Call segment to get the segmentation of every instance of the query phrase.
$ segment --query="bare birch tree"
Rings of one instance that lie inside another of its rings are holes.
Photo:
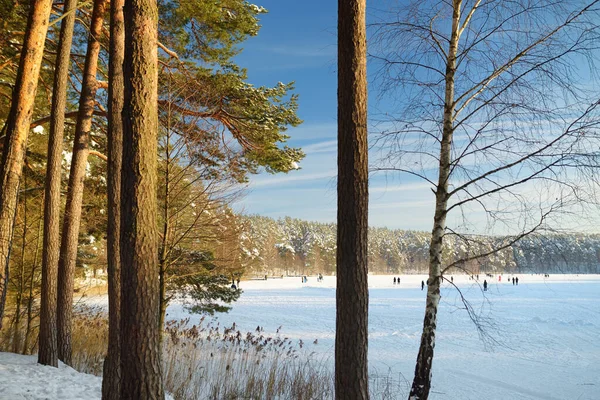
[[[410,399],[425,399],[429,396],[441,281],[446,270],[487,254],[473,254],[464,260],[443,264],[442,251],[445,237],[470,227],[478,214],[489,231],[512,234],[490,251],[499,251],[530,232],[549,226],[559,210],[568,211],[590,198],[589,182],[598,163],[598,95],[592,91],[593,68],[586,62],[594,59],[598,45],[598,1],[551,2],[522,0],[514,1],[453,0],[412,2],[406,7],[378,14],[381,20],[373,25],[374,43],[373,58],[385,87],[381,96],[393,100],[396,112],[384,124],[375,147],[382,157],[376,169],[404,173],[430,183],[435,194],[434,220],[429,252],[429,281],[423,330]],[[448,227],[448,217],[453,211],[461,222],[459,227]]]

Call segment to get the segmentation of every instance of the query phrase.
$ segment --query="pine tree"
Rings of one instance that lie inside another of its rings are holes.
[[[103,369],[102,400],[120,400],[121,382],[121,345],[120,324],[121,292],[120,251],[120,224],[122,156],[123,125],[122,116],[124,90],[123,71],[124,45],[124,21],[123,10],[124,0],[111,0],[110,9],[109,79],[108,98],[108,169],[107,173],[108,197],[108,218],[107,237],[109,316],[109,341],[107,355]]]
[[[64,132],[64,117],[67,101],[67,90],[71,50],[75,20],[75,12],[77,5],[77,0],[67,0],[64,5],[56,60],[52,101],[50,134],[48,140],[47,167],[45,189],[44,218],[44,231],[42,261],[42,280],[38,363],[58,367],[57,320],[57,286],[58,266],[60,250],[60,212],[62,147]]]
[[[8,285],[9,261],[19,187],[27,141],[40,72],[52,2],[51,0],[35,0],[31,3],[28,19],[15,86],[13,93],[11,107],[6,124],[6,128],[0,173],[0,328],[1,330]]]
[[[121,353],[122,379],[121,398],[159,400],[165,398],[162,383],[160,356],[160,330],[157,322],[159,317],[158,257],[157,226],[156,222],[157,206],[156,190],[157,180],[158,82],[157,30],[158,14],[156,0],[126,0],[124,9],[125,31],[125,48],[123,68],[124,85],[123,132],[123,156],[121,194],[121,236],[120,240],[121,282]]]
[[[365,0],[338,0],[338,209],[336,316],[335,363],[335,393],[337,399],[369,399],[367,358],[368,330],[367,234],[368,230],[368,166],[367,121],[366,46]]]

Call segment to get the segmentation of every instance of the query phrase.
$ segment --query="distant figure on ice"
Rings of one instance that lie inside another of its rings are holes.
[[[513,277],[512,280],[512,284],[515,285],[515,277]]]
[[[499,283],[501,281],[501,277],[503,276],[499,275],[498,278]]]
[[[422,279],[421,286],[421,290],[423,290],[425,285],[424,281]]]
[[[397,283],[400,284],[400,277],[397,278]]]
[[[487,280],[484,280],[483,287],[484,287],[484,291],[487,291],[488,285]]]
[[[453,284],[453,276],[451,276],[451,281]]]
[[[393,283],[396,284],[396,277],[393,278]]]
[[[517,286],[519,282],[519,278],[517,277],[515,278],[516,284]]]

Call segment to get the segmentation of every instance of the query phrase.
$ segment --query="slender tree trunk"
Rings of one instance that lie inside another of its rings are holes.
[[[25,330],[23,347],[21,353],[25,355],[29,353],[29,341],[31,329],[31,325],[33,320],[34,284],[35,278],[35,273],[37,269],[38,257],[39,256],[40,244],[42,236],[43,220],[40,218],[38,225],[38,230],[36,242],[36,247],[32,267],[29,284],[29,290],[27,304],[27,319],[26,330]]]
[[[106,0],[95,0],[90,27],[90,32],[83,75],[82,87],[79,105],[79,110],[76,127],[65,211],[63,224],[58,273],[58,291],[57,314],[58,336],[58,357],[67,364],[71,364],[72,349],[71,338],[73,301],[74,275],[77,256],[77,252],[85,174],[89,149],[89,138],[94,110],[97,87],[97,81],[96,76],[101,35]]]
[[[126,0],[124,8],[125,24],[125,55],[123,67],[125,87],[125,97],[123,113],[123,155],[121,197],[121,271],[122,275],[121,298],[121,332],[122,398],[151,400],[164,398],[160,357],[160,333],[157,322],[159,318],[158,241],[156,218],[157,210],[156,188],[157,182],[157,147],[158,113],[157,95],[158,74],[157,33],[158,13],[156,0]]]
[[[122,114],[124,98],[123,64],[124,54],[124,21],[123,10],[124,0],[111,0],[110,9],[111,20],[110,25],[109,69],[108,108],[108,235],[107,241],[108,265],[109,315],[109,339],[108,350],[103,370],[102,400],[119,400],[121,389],[121,342],[120,333],[121,283],[120,260],[120,225],[122,156],[123,136],[123,125]]]
[[[160,304],[159,309],[159,318],[158,325],[161,332],[163,330],[166,317],[166,312],[168,305],[168,301],[166,293],[166,287],[165,276],[166,272],[163,264],[162,266],[161,264],[159,272],[159,295],[160,299],[159,304]],[[162,342],[162,334],[161,336],[161,344]]]
[[[33,0],[31,3],[17,75],[15,88],[13,94],[10,112],[8,116],[0,172],[0,330],[2,326],[9,272],[9,260],[17,202],[19,185],[36,94],[48,26],[48,22],[52,4],[52,0]]]
[[[167,131],[165,155],[165,197],[163,215],[164,222],[163,225],[163,233],[160,247],[159,270],[159,297],[160,301],[159,314],[159,328],[162,332],[166,316],[166,311],[168,304],[166,293],[166,275],[168,263],[167,258],[169,250],[168,248],[170,239],[170,215],[169,211],[170,203],[170,171],[171,163],[170,136],[170,132]],[[168,126],[170,127],[170,111],[169,114],[169,122]]]
[[[19,280],[16,297],[16,307],[14,320],[13,352],[18,354],[21,340],[21,333],[20,329],[21,319],[21,306],[24,289],[24,277],[25,257],[27,238],[27,194],[24,198],[23,215],[23,228],[22,232],[21,255],[20,263]],[[26,186],[26,177],[23,178],[25,188]]]
[[[338,0],[338,190],[337,245],[336,335],[335,346],[335,387],[336,399],[368,399],[368,364],[367,360],[368,338],[368,261],[367,242],[368,220],[368,170],[367,115],[365,0]]]
[[[415,374],[409,396],[409,400],[424,400],[428,399],[431,386],[431,372],[434,353],[438,306],[440,299],[440,286],[442,278],[441,269],[443,241],[446,223],[448,196],[448,181],[450,173],[452,140],[454,129],[454,78],[456,70],[456,57],[458,49],[461,1],[454,0],[454,6],[452,31],[448,54],[445,81],[445,103],[443,115],[443,127],[440,151],[439,174],[436,195],[436,204],[432,234],[429,252],[429,284],[427,290],[426,306],[421,339],[415,370]]]
[[[64,115],[66,106],[70,57],[75,19],[75,9],[77,5],[77,0],[66,0],[63,9],[64,18],[61,22],[61,27],[55,69],[51,112],[50,133],[48,140],[48,149],[44,208],[44,228],[42,262],[42,276],[40,322],[38,363],[58,367],[57,320],[57,280],[60,245],[60,207],[61,185],[61,170],[64,128]]]

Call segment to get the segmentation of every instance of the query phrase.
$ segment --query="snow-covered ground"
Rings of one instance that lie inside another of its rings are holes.
[[[37,364],[37,355],[27,356],[0,352],[0,400],[40,400],[45,399],[52,400],[56,399],[65,400],[93,400],[101,398],[101,378],[92,375],[80,373],[61,363],[59,368],[44,366]]]
[[[519,275],[519,286],[514,286],[506,281],[509,275],[504,274],[500,283],[497,277],[487,278],[480,274],[480,283],[487,279],[490,287],[484,295],[480,286],[463,275],[454,277],[454,282],[489,325],[487,329],[495,343],[484,343],[464,310],[456,289],[445,283],[443,288],[434,361],[432,399],[499,399],[600,400],[600,282],[600,275],[551,275],[549,279],[539,275]],[[237,324],[238,329],[252,331],[261,325],[265,334],[274,333],[281,325],[283,336],[303,340],[307,352],[315,351],[325,358],[326,363],[333,364],[335,321],[335,277],[326,277],[322,283],[310,276],[305,284],[298,278],[242,281],[243,295],[228,314],[221,314],[217,318],[222,325]],[[371,375],[387,376],[399,382],[401,387],[407,389],[412,378],[424,312],[425,291],[421,291],[420,284],[426,276],[401,276],[401,285],[393,285],[393,276],[370,276],[369,355]],[[189,316],[180,304],[173,304],[168,310],[169,318],[178,319]],[[193,324],[200,317],[192,316]]]
[[[59,368],[41,365],[37,363],[37,355],[21,355],[12,353],[0,352],[0,400],[101,400],[102,378],[92,375],[79,372],[59,361]],[[173,400],[170,394],[166,394],[166,400]]]

